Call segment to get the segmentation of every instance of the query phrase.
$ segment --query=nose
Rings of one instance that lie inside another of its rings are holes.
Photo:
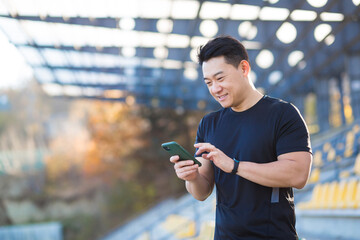
[[[211,88],[212,93],[219,93],[222,89],[222,88],[220,84],[216,82],[214,82]]]

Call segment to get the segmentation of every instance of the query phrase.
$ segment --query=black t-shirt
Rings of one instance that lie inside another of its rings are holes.
[[[225,108],[207,115],[200,122],[197,134],[196,142],[208,142],[223,151],[227,156],[243,161],[249,161],[257,163],[265,163],[276,161],[278,156],[285,153],[300,151],[311,152],[308,130],[298,110],[291,104],[275,98],[265,96],[248,110],[241,112],[235,112],[230,108]],[[226,239],[233,240],[244,239],[248,240],[259,239],[282,239],[287,240],[296,239],[294,203],[292,188],[270,188],[255,183],[236,175],[225,173],[213,164],[217,197],[215,239]]]

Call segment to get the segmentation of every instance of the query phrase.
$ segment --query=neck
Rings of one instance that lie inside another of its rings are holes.
[[[255,105],[264,95],[254,88],[253,88],[247,92],[242,98],[242,101],[236,106],[231,107],[232,110],[236,112],[241,112],[247,110]]]

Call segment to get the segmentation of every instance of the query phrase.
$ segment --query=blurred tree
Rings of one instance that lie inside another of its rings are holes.
[[[153,109],[142,106],[129,106],[124,103],[116,102],[94,102],[89,112],[88,125],[92,140],[88,144],[88,150],[83,168],[86,177],[99,177],[106,183],[108,191],[108,197],[107,213],[104,219],[105,224],[104,228],[113,227],[126,221],[126,220],[160,201],[170,197],[179,196],[185,192],[184,183],[177,178],[169,161],[169,156],[161,147],[161,143],[174,140],[185,146],[190,151],[194,150],[193,144],[195,140],[196,130],[203,113],[192,111],[185,111],[180,113],[172,109]]]
[[[50,201],[89,198],[91,192],[101,193],[106,200],[100,215],[95,217],[83,216],[77,216],[67,219],[61,219],[64,223],[65,236],[74,239],[87,239],[91,236],[98,237],[150,207],[167,198],[179,196],[185,192],[184,183],[176,177],[168,155],[161,147],[161,143],[174,140],[186,147],[190,152],[194,152],[193,144],[195,140],[197,126],[204,113],[195,111],[149,108],[144,106],[134,105],[113,101],[114,102],[57,98],[51,98],[43,94],[38,85],[34,85],[21,91],[8,91],[8,95],[12,108],[6,115],[0,115],[0,149],[32,149],[45,148],[47,153],[44,159],[46,178],[41,178],[44,183],[33,183],[37,179],[29,181],[34,185],[41,186],[39,192],[25,191],[21,193],[21,199],[25,198],[45,206]],[[2,198],[0,198],[0,215],[5,212],[2,206]],[[6,223],[10,219],[0,218],[0,224]],[[95,228],[89,228],[85,226],[98,226]]]

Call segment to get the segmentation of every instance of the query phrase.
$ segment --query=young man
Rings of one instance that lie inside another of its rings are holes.
[[[193,197],[201,201],[206,199],[211,193],[215,183],[217,196],[215,239],[219,240],[258,239],[280,239],[289,240],[298,238],[295,228],[294,200],[292,188],[303,188],[308,178],[312,160],[308,130],[298,110],[290,103],[264,95],[257,91],[249,78],[250,66],[247,53],[243,45],[235,39],[230,37],[219,37],[209,41],[206,45],[201,47],[198,56],[203,73],[205,82],[211,95],[220,103],[223,108],[204,117],[199,124],[195,146],[197,159],[204,165],[200,168],[191,161],[178,161],[178,156],[173,156],[169,159],[174,165],[177,176],[186,181],[186,188]]]

